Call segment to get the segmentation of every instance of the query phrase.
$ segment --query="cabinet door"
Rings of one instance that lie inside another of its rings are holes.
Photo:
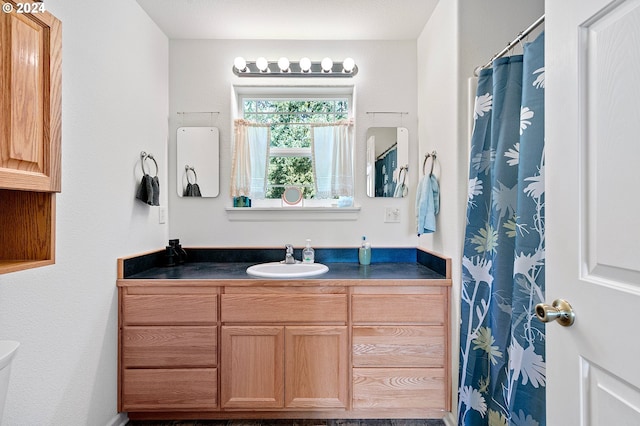
[[[18,13],[16,3],[0,0],[1,5],[14,10],[0,15],[0,188],[54,192],[60,192],[61,92],[61,22],[48,13]],[[30,6],[29,2],[24,2],[19,5]]]
[[[346,408],[348,391],[347,377],[348,365],[347,326],[286,326],[285,331],[285,407],[310,409],[317,408]]]
[[[223,326],[221,332],[221,407],[227,409],[245,408],[249,409],[268,408],[282,408],[284,396],[283,376],[284,354],[284,327],[254,326]]]

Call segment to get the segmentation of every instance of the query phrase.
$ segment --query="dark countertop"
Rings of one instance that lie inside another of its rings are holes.
[[[121,278],[134,280],[167,279],[190,280],[271,280],[251,276],[246,273],[247,267],[259,263],[279,261],[284,258],[284,250],[280,248],[187,248],[187,262],[174,266],[164,266],[164,250],[123,259],[121,259]],[[316,262],[326,264],[329,268],[328,273],[308,278],[290,278],[289,280],[355,280],[369,279],[390,280],[447,280],[447,261],[443,258],[418,248],[373,248],[371,265],[363,266],[358,263],[358,248],[316,248]],[[300,260],[302,248],[294,249],[294,257]],[[280,278],[273,280],[284,280]]]
[[[315,276],[307,279],[349,280],[370,279],[444,279],[444,276],[418,263],[380,263],[364,266],[354,263],[323,263],[329,267],[329,271],[321,275]],[[265,280],[265,278],[252,277],[246,273],[246,269],[256,263],[236,262],[219,263],[215,262],[194,262],[171,267],[154,267],[128,277],[130,279],[180,279],[189,280],[218,279],[225,280],[248,279]],[[302,278],[290,278],[297,280]],[[276,280],[283,280],[281,277]]]

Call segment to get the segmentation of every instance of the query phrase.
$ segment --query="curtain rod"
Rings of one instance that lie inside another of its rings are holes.
[[[393,144],[382,153],[376,157],[376,160],[383,158],[395,148],[397,147],[397,142],[396,142]]]
[[[477,77],[482,69],[488,68],[492,65],[493,61],[503,56],[525,37],[528,35],[541,24],[545,21],[545,16],[544,14],[527,28],[518,34],[515,39],[510,42],[505,48],[495,55],[484,65],[476,67],[473,74]]]

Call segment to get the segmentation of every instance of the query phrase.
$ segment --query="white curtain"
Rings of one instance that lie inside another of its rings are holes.
[[[354,155],[353,130],[353,120],[343,120],[338,122],[329,124],[316,124],[312,126],[312,144],[313,166],[316,189],[316,198],[331,198],[339,196],[353,196],[354,190],[354,172],[353,159]]]
[[[234,147],[231,181],[231,197],[246,196],[256,199],[264,198],[266,190],[269,152],[270,126],[254,123],[239,119],[235,120]]]

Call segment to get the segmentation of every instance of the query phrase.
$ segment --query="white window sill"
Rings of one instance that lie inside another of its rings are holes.
[[[229,221],[331,221],[350,221],[357,220],[360,210],[360,206],[352,207],[322,207],[293,206],[289,207],[225,207]]]

